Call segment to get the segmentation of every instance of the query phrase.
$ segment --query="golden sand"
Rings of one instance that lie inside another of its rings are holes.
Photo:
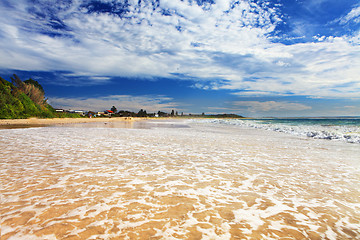
[[[350,158],[358,158],[359,154],[355,145],[303,139],[280,134],[254,130],[211,128],[191,125],[191,128],[174,129],[125,129],[61,127],[15,130],[1,130],[0,144],[2,148],[0,176],[2,201],[0,205],[2,240],[11,239],[234,239],[360,239],[360,217],[359,170],[346,162]]]
[[[109,123],[120,122],[124,121],[131,122],[141,120],[141,118],[123,117],[106,118],[100,117],[102,118],[49,118],[43,119],[39,118],[19,119],[0,119],[0,128],[5,128],[9,127],[10,128],[18,126],[24,126],[22,127],[31,126],[44,126],[64,124],[88,123],[100,123],[111,122]]]

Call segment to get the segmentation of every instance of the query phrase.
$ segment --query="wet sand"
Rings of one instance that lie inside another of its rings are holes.
[[[92,128],[129,128],[144,129],[156,127],[169,128],[181,128],[188,127],[187,125],[183,124],[183,120],[178,119],[164,118],[143,118],[121,117],[115,117],[113,118],[65,118],[43,119],[34,118],[26,119],[0,119],[0,129],[10,129],[25,128],[48,127],[61,127]]]
[[[115,123],[132,122],[142,120],[141,118],[121,117],[115,117],[113,118],[56,118],[50,119],[52,118],[41,119],[37,118],[21,119],[0,119],[0,129],[13,128],[20,128],[39,127],[68,124],[92,123]]]
[[[138,128],[114,128],[102,125],[87,126],[73,125],[38,128],[0,130],[1,162],[0,178],[2,199],[0,207],[2,240],[7,239],[360,239],[360,172],[358,162],[360,156],[358,145],[296,137],[262,130],[215,126],[195,123],[164,122],[152,121],[152,127]]]

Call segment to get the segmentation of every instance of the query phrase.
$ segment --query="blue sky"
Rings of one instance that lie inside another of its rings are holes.
[[[9,80],[12,74],[16,73],[23,79],[33,78],[42,84],[50,103],[54,106],[68,109],[103,110],[115,106],[119,109],[137,111],[142,108],[150,112],[175,110],[186,113],[235,113],[247,116],[360,116],[360,3],[356,0],[277,0],[269,1],[247,0],[240,1],[228,0],[91,0],[87,1],[73,0],[56,1],[52,0],[1,0],[0,5],[0,76]]]

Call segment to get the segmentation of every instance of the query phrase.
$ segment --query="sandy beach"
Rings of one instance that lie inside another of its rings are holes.
[[[29,127],[44,126],[57,125],[67,124],[90,123],[104,123],[125,122],[123,121],[129,122],[138,121],[142,119],[140,118],[122,117],[117,117],[115,118],[52,118],[54,119],[50,118],[43,119],[39,118],[19,119],[0,119],[0,128],[20,128]]]
[[[0,176],[2,202],[0,206],[2,239],[181,239],[360,239],[360,174],[358,145],[332,141],[311,139],[262,130],[207,124],[198,122],[160,121],[152,120],[146,128],[110,128],[105,124],[72,124],[38,128],[10,129],[0,129],[1,163]]]

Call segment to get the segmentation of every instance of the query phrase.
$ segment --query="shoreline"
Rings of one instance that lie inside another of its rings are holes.
[[[152,117],[116,117],[106,118],[102,117],[92,118],[39,118],[33,117],[35,118],[19,119],[0,119],[0,128],[6,126],[29,125],[47,126],[51,125],[64,124],[85,123],[108,122],[123,122],[121,121],[132,122],[146,120],[177,120],[200,119],[234,119],[232,118],[217,118],[195,117],[156,117],[158,118]],[[240,118],[243,119],[252,119],[250,118]]]
[[[112,118],[46,118],[42,119],[40,118],[18,119],[0,119],[0,129],[12,128],[41,127],[55,125],[71,124],[84,123],[92,123],[115,122],[133,122],[143,120],[143,118],[121,117]]]
[[[57,125],[74,124],[97,123],[114,123],[118,122],[123,123],[132,123],[147,120],[157,120],[161,121],[168,120],[182,120],[193,119],[191,118],[182,118],[160,117],[156,118],[150,117],[112,117],[110,118],[99,117],[95,118],[38,118],[16,119],[0,119],[0,129],[17,128],[40,127],[52,126]],[[202,119],[200,118],[194,118],[197,119]]]
[[[176,128],[176,120],[116,121],[112,122],[104,123],[99,122],[67,125],[22,131],[0,131],[0,144],[2,148],[0,181],[4,183],[0,193],[5,197],[0,206],[2,210],[2,235],[5,239],[18,238],[30,238],[43,239],[51,235],[58,239],[73,238],[79,239],[136,238],[146,239],[159,237],[170,238],[175,234],[180,239],[212,237],[222,239],[238,238],[242,239],[259,237],[276,239],[284,237],[302,239],[343,239],[360,237],[359,212],[360,197],[359,190],[359,156],[358,146],[332,141],[316,141],[259,129],[191,122],[188,128]],[[130,129],[116,127],[128,124],[154,128]]]

